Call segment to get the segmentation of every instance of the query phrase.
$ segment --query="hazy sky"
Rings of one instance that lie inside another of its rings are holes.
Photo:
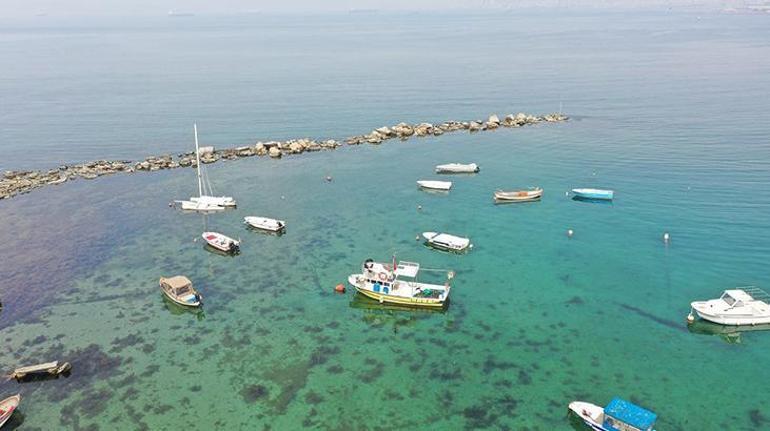
[[[46,13],[50,15],[156,15],[165,14],[172,9],[180,12],[207,13],[272,12],[296,12],[347,11],[351,9],[403,10],[481,8],[509,8],[539,6],[544,7],[582,7],[587,6],[610,7],[636,7],[643,6],[674,7],[713,6],[743,4],[745,0],[536,0],[287,0],[278,1],[274,0],[0,0],[0,17],[20,17]]]

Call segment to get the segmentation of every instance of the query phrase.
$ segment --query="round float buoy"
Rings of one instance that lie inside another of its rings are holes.
[[[421,211],[422,210],[422,206],[420,205],[418,205],[417,208],[418,211]]]
[[[571,229],[568,229],[567,231],[567,235],[569,238],[573,237],[574,233],[575,232]]]
[[[663,235],[663,241],[666,243],[668,243],[670,239],[670,236],[668,232],[665,232]]]
[[[689,313],[687,317],[687,322],[689,323],[693,323],[695,319],[692,313]]]
[[[282,194],[281,199],[284,200],[285,198],[284,194],[283,196]]]
[[[565,193],[565,197],[566,195],[568,198],[569,194],[569,191],[566,191]]]
[[[415,238],[416,241],[419,241],[420,240],[420,236],[418,234]]]
[[[328,182],[332,182],[333,178],[330,176],[326,176],[325,179]]]
[[[343,293],[345,292],[345,288],[344,284],[340,283],[335,286],[335,292],[339,293]]]

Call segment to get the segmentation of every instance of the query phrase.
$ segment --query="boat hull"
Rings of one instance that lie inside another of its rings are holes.
[[[452,186],[452,182],[436,181],[417,181],[418,186],[423,189],[427,190],[444,191],[449,191]]]
[[[257,229],[275,233],[275,232],[279,232],[285,229],[286,225],[284,221],[264,218],[260,217],[245,217],[244,222],[250,227]]]
[[[2,427],[11,417],[18,406],[21,400],[21,396],[17,394],[0,401],[0,407],[4,412],[0,417],[0,427]]]
[[[541,188],[537,190],[532,190],[508,192],[499,191],[495,192],[494,196],[495,202],[501,203],[530,202],[540,200],[543,192]]]
[[[744,316],[723,316],[706,313],[695,308],[693,308],[698,316],[702,319],[717,324],[728,326],[747,326],[766,325],[770,324],[770,316],[759,317],[746,315]]]
[[[596,431],[615,431],[603,427],[601,423],[603,418],[604,412],[603,408],[590,403],[578,401],[574,401],[569,404],[569,411],[581,420],[582,420],[585,425]]]
[[[348,279],[349,284],[355,288],[357,292],[367,297],[375,300],[381,303],[385,303],[401,305],[413,307],[422,307],[438,309],[443,307],[448,303],[448,299],[441,300],[434,298],[422,298],[406,297],[384,294],[372,291],[361,286],[356,282],[356,275],[351,275]]]
[[[435,172],[441,174],[463,174],[478,173],[480,170],[479,166],[474,163],[466,165],[460,164],[455,164],[439,165],[435,167]]]
[[[614,196],[614,192],[611,190],[585,189],[573,189],[572,191],[575,197],[582,199],[593,200],[613,200]]]

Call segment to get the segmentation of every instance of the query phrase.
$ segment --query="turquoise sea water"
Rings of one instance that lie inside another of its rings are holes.
[[[767,267],[770,236],[770,120],[764,96],[770,88],[770,29],[764,16],[502,14],[498,15],[257,16],[111,22],[63,21],[6,24],[0,32],[0,56],[6,60],[0,90],[1,169],[54,167],[64,162],[188,151],[191,122],[198,121],[203,143],[229,147],[263,139],[307,136],[340,138],[392,123],[484,118],[491,113],[556,111],[561,100],[571,122],[354,147],[275,160],[252,158],[207,167],[217,189],[237,197],[239,209],[207,217],[176,212],[166,204],[195,192],[192,169],[109,177],[46,188],[1,203],[0,365],[4,371],[22,364],[58,359],[73,362],[73,374],[56,380],[0,383],[0,396],[22,392],[22,406],[7,426],[20,429],[464,429],[579,430],[566,416],[566,404],[577,398],[601,404],[618,394],[657,412],[661,430],[750,430],[770,428],[769,398],[763,376],[770,362],[770,331],[714,335],[715,327],[685,325],[690,300],[715,297],[725,288],[752,283],[770,289]],[[394,251],[400,258],[457,271],[451,306],[443,313],[391,309],[332,290],[369,257],[388,261]],[[202,313],[189,313],[165,302],[156,286],[159,275],[187,274],[207,299]],[[483,168],[478,175],[453,177],[454,188],[446,197],[418,191],[414,180],[432,178],[435,163],[473,160]],[[413,239],[425,229],[469,235],[476,246],[468,255],[437,254]],[[207,252],[196,239],[206,227],[243,239],[242,255],[230,258]],[[493,206],[494,189],[532,186],[546,189],[541,203]],[[576,202],[563,195],[576,186],[610,187],[618,196],[611,206]],[[286,219],[288,232],[280,238],[251,232],[240,223],[245,214]],[[660,238],[665,231],[673,238],[667,247]]]

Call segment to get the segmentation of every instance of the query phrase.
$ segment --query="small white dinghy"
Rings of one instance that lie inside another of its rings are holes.
[[[424,189],[448,191],[452,188],[452,182],[448,181],[419,180],[421,181],[417,181],[418,186]]]
[[[18,406],[21,400],[21,396],[18,394],[0,401],[0,427],[2,427],[10,418]]]
[[[434,168],[436,173],[477,173],[480,169],[478,165],[474,163],[467,164],[453,163],[438,165]]]
[[[723,325],[757,325],[770,323],[770,295],[761,289],[753,286],[725,290],[720,298],[703,301],[696,301],[691,303],[692,310],[702,319]],[[692,311],[688,317],[688,322],[694,322]]]
[[[235,254],[239,252],[240,241],[236,240],[217,232],[204,232],[202,235],[203,239],[212,247],[223,252]]]
[[[465,251],[472,247],[470,239],[456,236],[444,233],[428,232],[423,232],[422,235],[426,240],[427,244],[435,248],[448,251],[459,252]]]
[[[244,223],[254,228],[268,231],[273,232],[278,232],[282,230],[286,227],[285,221],[269,218],[252,216],[248,216],[244,218]]]

